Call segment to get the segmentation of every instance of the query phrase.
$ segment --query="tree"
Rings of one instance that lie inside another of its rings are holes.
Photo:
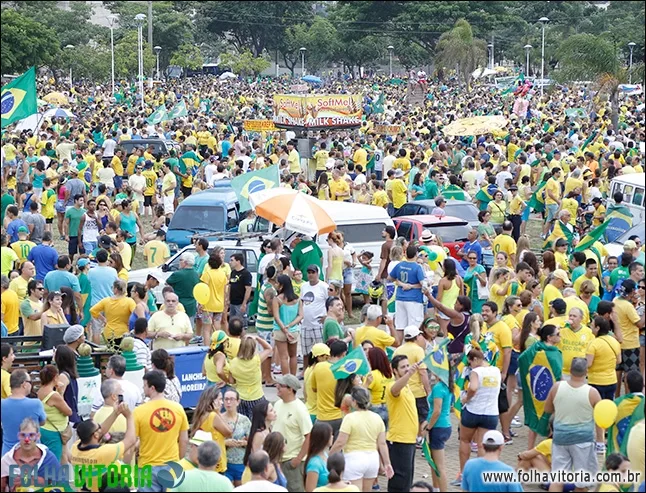
[[[14,10],[8,9],[3,9],[1,19],[1,47],[0,62],[2,74],[22,73],[32,66],[47,65],[55,58],[60,49],[55,32],[51,29]]]
[[[198,70],[203,66],[204,62],[200,49],[200,48],[192,44],[187,43],[180,46],[178,50],[174,52],[170,60],[170,65],[176,65],[185,69]]]
[[[455,23],[455,27],[451,30],[441,35],[437,45],[437,60],[438,68],[443,66],[449,69],[456,68],[457,74],[467,86],[467,90],[471,89],[470,83],[472,77],[472,73],[482,62],[486,61],[487,50],[487,46],[485,41],[474,38],[472,29],[469,23],[464,19],[460,19]]]
[[[333,24],[322,16],[316,16],[313,23],[309,26],[303,23],[287,28],[285,34],[284,41],[280,47],[286,67],[294,74],[294,69],[301,60],[300,47],[306,47],[307,66],[308,72],[314,73],[324,67],[328,62],[332,61],[339,47],[337,31]]]
[[[393,57],[408,71],[415,67],[426,65],[430,60],[429,52],[420,46],[398,38],[393,44],[394,50]]]
[[[245,76],[254,75],[254,76],[259,74],[270,66],[270,62],[267,58],[254,56],[252,52],[247,50],[239,55],[230,53],[223,53],[220,58],[220,63],[222,66],[230,68],[234,73]]]
[[[117,77],[122,77],[137,76],[138,72],[138,44],[136,32],[129,32],[115,44],[115,73]],[[148,43],[144,43],[143,51],[144,55],[144,74],[151,73],[155,65],[156,59],[148,47]]]

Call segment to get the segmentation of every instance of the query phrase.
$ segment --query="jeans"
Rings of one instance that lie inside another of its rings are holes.
[[[416,447],[415,443],[409,444],[393,442],[387,442],[392,466],[394,471],[394,476],[388,482],[388,492],[410,492],[412,483],[414,475],[414,464]]]
[[[96,249],[98,244],[96,241],[91,241],[89,242],[83,241],[83,248],[86,254],[88,254],[88,255]]]

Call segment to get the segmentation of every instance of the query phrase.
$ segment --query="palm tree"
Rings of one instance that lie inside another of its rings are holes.
[[[474,38],[472,27],[465,19],[459,19],[455,24],[454,28],[449,31],[442,34],[438,41],[436,52],[438,66],[451,67],[455,67],[459,78],[467,85],[467,90],[472,89],[470,84],[473,71],[483,62],[486,62],[487,50],[487,45],[485,41]]]

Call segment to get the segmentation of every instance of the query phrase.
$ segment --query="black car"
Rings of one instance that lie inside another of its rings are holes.
[[[152,153],[156,160],[158,160],[165,156],[169,156],[169,151],[174,148],[175,148],[179,154],[179,148],[177,144],[172,141],[156,138],[150,138],[146,139],[134,139],[123,141],[119,145],[124,151],[127,156],[131,155],[134,151],[135,148],[141,148],[146,149],[152,146],[154,151]]]

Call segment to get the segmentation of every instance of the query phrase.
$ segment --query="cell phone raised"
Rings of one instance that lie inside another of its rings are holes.
[[[118,403],[120,404],[124,402],[124,398],[123,394],[119,394],[118,397]]]

